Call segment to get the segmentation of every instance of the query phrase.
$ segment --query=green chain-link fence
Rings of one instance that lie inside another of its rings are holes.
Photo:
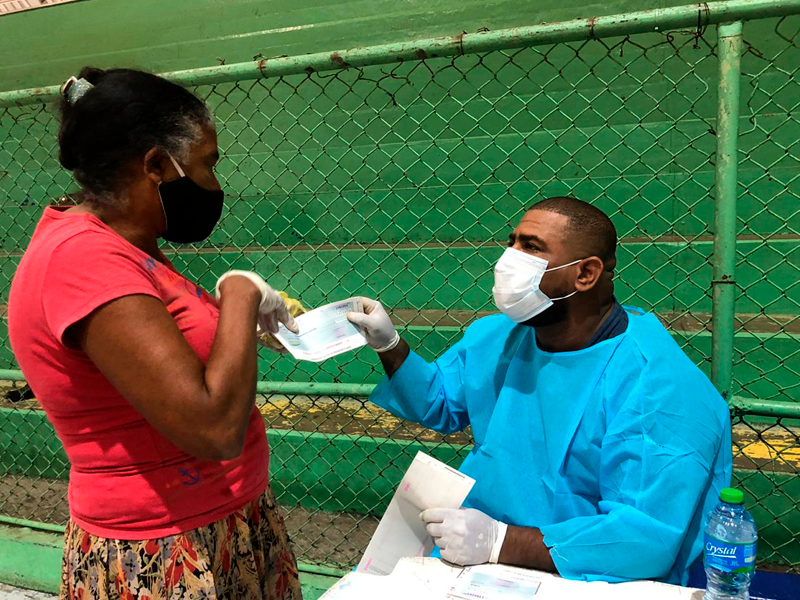
[[[404,338],[428,360],[437,357],[476,318],[491,310],[492,268],[513,225],[528,205],[548,195],[570,194],[592,202],[610,214],[621,237],[616,283],[619,300],[657,313],[691,358],[722,387],[733,406],[735,467],[761,529],[760,561],[800,570],[800,146],[800,15],[791,2],[723,2],[632,16],[613,17],[307,57],[255,58],[252,64],[173,74],[208,102],[217,117],[222,158],[218,171],[228,195],[226,217],[206,245],[168,253],[178,269],[207,289],[230,267],[253,269],[310,307],[360,294],[379,298],[392,312]],[[443,437],[397,419],[366,402],[366,395],[382,374],[375,354],[366,349],[315,365],[262,351],[259,404],[270,426],[273,483],[285,508],[300,560],[339,568],[355,564],[403,471],[420,448],[457,466],[470,448],[469,433]],[[53,90],[0,94],[0,234],[2,299],[43,206],[75,188],[70,176],[58,167]],[[0,335],[0,377],[9,380],[0,422],[0,515],[60,525],[66,522],[67,460],[33,399],[25,399],[4,328]],[[723,203],[715,185],[726,166],[716,158],[726,124],[718,120],[720,54],[714,23],[773,15],[744,25],[738,146],[739,182],[735,231],[714,231]],[[715,236],[720,244],[735,242],[735,286],[713,276]],[[736,297],[735,316],[711,292],[718,285],[729,285]]]

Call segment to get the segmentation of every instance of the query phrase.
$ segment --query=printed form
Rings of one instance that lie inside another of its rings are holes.
[[[319,362],[366,345],[366,339],[356,327],[347,318],[348,312],[364,312],[361,300],[351,298],[323,306],[295,318],[300,333],[295,334],[288,330],[283,324],[279,324],[279,331],[275,336],[295,359]]]

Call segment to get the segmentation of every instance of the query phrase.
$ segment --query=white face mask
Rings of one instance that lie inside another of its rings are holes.
[[[554,301],[566,299],[576,294],[577,290],[566,296],[552,299],[542,292],[539,286],[544,273],[568,267],[579,263],[582,259],[557,267],[547,269],[548,261],[512,248],[507,248],[495,267],[495,284],[493,288],[493,294],[496,305],[500,310],[515,322],[522,323],[538,315],[551,306]]]

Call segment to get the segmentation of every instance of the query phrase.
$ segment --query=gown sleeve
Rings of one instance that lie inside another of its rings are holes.
[[[371,401],[402,419],[414,422],[444,434],[460,431],[469,426],[469,420],[464,391],[464,363],[465,343],[463,339],[441,356],[435,363],[428,363],[412,350],[403,364],[391,378],[384,377],[370,397]]]

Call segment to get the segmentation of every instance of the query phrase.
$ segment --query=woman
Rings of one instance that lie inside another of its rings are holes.
[[[297,570],[283,521],[268,483],[268,448],[263,420],[254,404],[257,374],[256,323],[275,332],[278,321],[296,327],[281,298],[256,274],[232,270],[218,281],[216,299],[176,272],[157,246],[158,237],[175,242],[196,242],[208,237],[220,217],[224,195],[213,170],[219,157],[214,123],[206,106],[186,89],[153,75],[129,69],[86,69],[65,84],[59,137],[60,161],[82,186],[77,207],[46,208],[14,278],[9,301],[9,327],[12,346],[23,372],[54,426],[71,462],[69,497],[71,519],[66,531],[60,598],[116,598],[133,599],[212,598],[226,599],[301,598]]]

